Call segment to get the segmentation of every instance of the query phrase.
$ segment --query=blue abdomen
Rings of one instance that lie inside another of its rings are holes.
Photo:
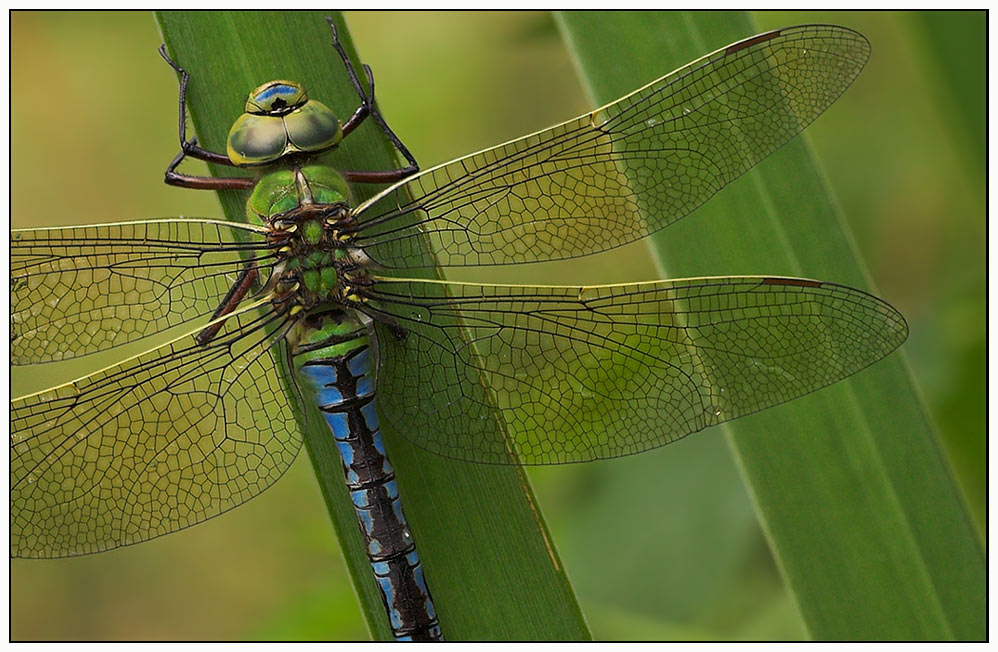
[[[395,638],[399,640],[443,640],[415,546],[404,515],[393,469],[385,452],[376,411],[369,342],[366,333],[351,342],[339,342],[325,350],[312,350],[296,359],[299,384],[310,393],[330,428],[341,457],[346,481],[364,540],[367,555],[384,602]]]

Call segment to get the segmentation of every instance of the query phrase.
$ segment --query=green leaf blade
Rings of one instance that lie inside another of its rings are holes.
[[[562,640],[588,638],[588,632],[521,469],[460,463],[426,453],[400,438],[388,436],[387,446],[396,470],[403,501],[445,636],[450,639],[493,640],[511,639]],[[192,74],[189,103],[201,145],[222,152],[229,127],[240,111],[246,92],[268,79],[281,78],[298,80],[340,116],[350,116],[358,101],[331,47],[331,38],[324,15],[336,15],[340,36],[349,53],[353,48],[342,20],[335,13],[162,12],[159,18],[171,56]],[[303,433],[366,616],[376,640],[392,640],[384,608],[368,564],[331,435],[312,408],[301,412]],[[372,126],[364,125],[333,155],[332,164],[343,169],[368,170],[392,169],[398,165],[389,143]],[[220,193],[227,218],[242,221],[244,195]],[[355,186],[359,202],[378,188]],[[289,392],[293,392],[293,379],[285,378]],[[233,173],[220,167],[212,173]]]

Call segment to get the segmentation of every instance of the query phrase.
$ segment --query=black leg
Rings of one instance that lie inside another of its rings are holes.
[[[188,140],[186,136],[186,96],[189,74],[182,68],[170,59],[163,44],[159,47],[159,52],[162,57],[180,76],[179,113],[179,136],[181,147],[181,156],[171,164],[171,168],[176,168],[184,157],[188,156],[209,162],[236,167],[227,155],[210,151],[197,146],[195,138]],[[170,176],[169,170],[167,176],[168,180]]]
[[[366,98],[374,98],[374,88],[373,75],[369,66],[363,64],[368,80],[368,88],[366,92],[357,92],[362,99],[362,103],[347,122],[342,125],[344,138],[369,115],[369,103]],[[352,66],[347,58],[344,63],[348,70],[352,72]],[[334,27],[334,39],[336,39],[336,33]],[[342,48],[337,48],[338,53]],[[358,87],[355,84],[355,91]]]
[[[373,74],[370,67],[364,64],[363,68],[368,79],[370,93],[369,97],[371,118],[375,121],[393,144],[409,164],[406,168],[411,168],[412,172],[418,171],[418,164],[411,153],[387,124],[383,117],[377,109],[374,92],[375,86]]]
[[[374,90],[375,88],[373,75],[370,68],[364,64],[363,68],[368,82],[367,92],[362,86],[353,65],[339,40],[334,22],[330,16],[326,18],[332,32],[334,48],[340,57],[352,84],[361,100],[361,105],[342,126],[344,138],[369,116],[375,121],[397,150],[407,160],[408,166],[397,170],[373,172],[351,171],[343,171],[346,180],[367,183],[385,183],[401,180],[419,171],[418,164],[411,153],[387,124],[377,109]]]

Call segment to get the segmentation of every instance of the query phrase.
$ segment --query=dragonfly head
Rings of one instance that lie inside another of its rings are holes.
[[[287,156],[317,154],[336,147],[342,139],[341,123],[329,108],[316,100],[310,100],[304,87],[295,81],[275,80],[259,86],[250,93],[244,107],[244,112],[234,123],[229,133],[227,144],[227,155],[234,164],[241,167],[267,165]]]

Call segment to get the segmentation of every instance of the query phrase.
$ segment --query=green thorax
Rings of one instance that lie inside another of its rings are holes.
[[[350,189],[345,179],[332,168],[318,165],[303,166],[270,172],[259,179],[247,204],[247,216],[252,223],[272,224],[283,216],[306,204],[333,205],[342,205],[349,208],[351,202]]]
[[[282,288],[296,286],[296,303],[307,311],[334,303],[346,303],[351,295],[351,284],[364,274],[360,251],[350,246],[350,237],[341,231],[351,220],[349,187],[345,180],[332,168],[316,165],[267,172],[257,183],[247,203],[247,214],[249,221],[262,224],[270,229],[270,238],[281,260],[278,276]]]

